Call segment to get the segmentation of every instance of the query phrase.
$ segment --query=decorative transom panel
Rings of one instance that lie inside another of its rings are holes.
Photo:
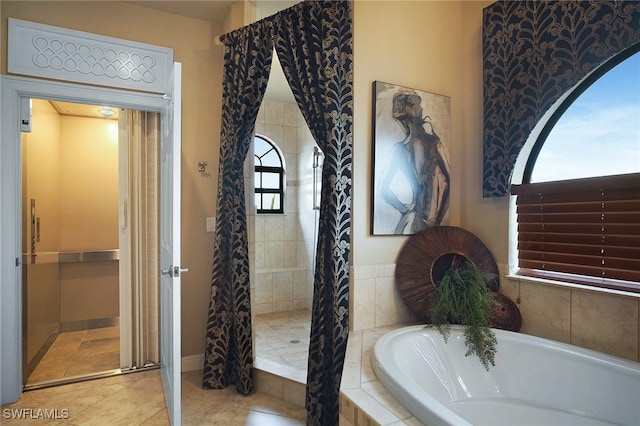
[[[13,19],[9,19],[8,72],[55,79],[137,90],[165,93],[171,69],[173,65],[173,53],[171,49],[33,23]]]
[[[112,78],[130,79],[134,81],[143,81],[147,83],[153,83],[156,78],[153,68],[157,64],[153,56],[116,50],[109,48],[92,47],[87,44],[76,44],[72,42],[64,42],[59,39],[49,39],[39,36],[33,39],[33,44],[37,50],[32,59],[34,64],[41,68],[49,67],[56,70],[62,70]]]

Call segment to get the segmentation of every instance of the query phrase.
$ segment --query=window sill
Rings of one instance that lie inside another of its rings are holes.
[[[640,293],[636,293],[619,290],[610,289],[584,285],[548,279],[512,274],[507,274],[506,278],[520,282],[533,283],[566,288],[603,294],[609,294],[611,295],[628,297],[636,299],[640,299]]]

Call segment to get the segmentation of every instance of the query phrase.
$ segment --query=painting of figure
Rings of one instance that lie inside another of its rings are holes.
[[[373,85],[374,114],[373,121],[373,159],[371,232],[375,235],[399,235],[414,234],[425,228],[447,224],[449,211],[450,181],[449,143],[450,139],[450,98],[444,96],[377,81]]]

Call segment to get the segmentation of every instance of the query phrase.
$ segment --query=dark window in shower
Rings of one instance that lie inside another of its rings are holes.
[[[269,140],[265,136],[256,135],[254,140],[255,192],[255,200],[257,213],[284,213],[284,179],[285,173],[283,160],[280,152],[275,143]]]

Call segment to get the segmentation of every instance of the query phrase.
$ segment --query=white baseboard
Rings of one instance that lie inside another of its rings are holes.
[[[203,369],[204,361],[204,354],[199,354],[195,355],[186,356],[181,358],[181,371],[184,372],[195,371]]]

